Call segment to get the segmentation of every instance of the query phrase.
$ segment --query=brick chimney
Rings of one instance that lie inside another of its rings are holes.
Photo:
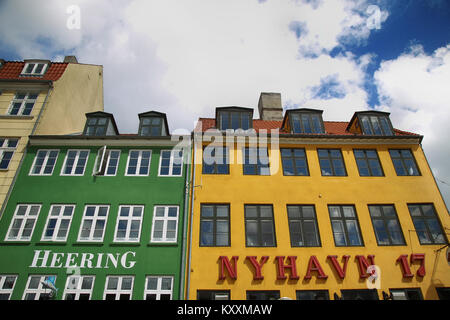
[[[77,64],[78,62],[76,56],[72,55],[73,56],[65,56],[64,61],[64,63],[73,63]]]
[[[281,93],[272,93],[262,92],[259,99],[258,108],[261,121],[262,120],[268,120],[283,121],[283,110],[281,100]]]

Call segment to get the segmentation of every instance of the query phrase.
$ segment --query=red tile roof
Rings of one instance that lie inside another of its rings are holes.
[[[26,62],[9,61],[5,61],[0,70],[0,79],[15,80],[40,80],[55,81],[59,79],[62,75],[67,67],[68,63],[52,62],[43,76],[20,76],[21,73]]]
[[[324,121],[326,135],[339,135],[360,136],[349,132],[346,129],[349,123],[350,122],[338,121]],[[291,134],[282,128],[281,130],[282,121],[274,121],[254,119],[253,122],[253,127],[257,133],[261,129],[265,129],[270,131],[270,129],[280,129],[279,134]],[[199,132],[201,127],[202,133],[209,129],[215,128],[216,122],[214,118],[199,118],[199,120],[194,131]],[[420,136],[420,135],[413,133],[400,130],[394,128],[395,135],[400,136]]]

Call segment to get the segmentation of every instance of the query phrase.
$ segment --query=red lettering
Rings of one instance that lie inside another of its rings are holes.
[[[233,256],[231,260],[233,261],[233,266],[231,266],[230,262],[226,256],[221,256],[219,257],[220,263],[220,269],[219,280],[223,280],[226,278],[225,274],[224,265],[231,279],[236,280],[237,278],[237,264],[238,256]]]
[[[246,259],[248,259],[252,264],[255,270],[253,278],[253,280],[263,280],[264,278],[262,275],[261,271],[262,267],[267,261],[270,258],[267,256],[262,256],[259,263],[258,264],[257,257],[255,256],[247,256]]]
[[[421,261],[421,264],[418,270],[417,271],[417,275],[421,277],[424,277],[426,273],[425,270],[425,254],[411,254],[410,257],[410,264],[413,264],[414,261]]]
[[[304,278],[307,279],[311,279],[311,273],[312,271],[316,271],[318,272],[318,276],[317,277],[321,279],[327,279],[328,277],[324,272],[316,256],[314,256],[314,255],[310,257],[308,265],[307,272]]]
[[[365,257],[361,255],[357,255],[356,258],[358,261],[359,270],[360,274],[360,278],[366,278],[370,276],[369,272],[368,274],[367,271],[368,267],[371,265],[375,265],[374,260],[374,255],[369,255],[366,257],[370,260],[370,264]]]
[[[407,260],[408,255],[400,255],[398,259],[396,261],[400,263],[402,272],[404,278],[408,278],[413,277],[413,275],[409,266]]]
[[[278,262],[278,266],[277,271],[278,271],[277,278],[278,280],[282,280],[286,279],[285,273],[285,269],[290,269],[291,273],[289,279],[292,280],[298,280],[299,278],[296,268],[296,256],[288,256],[290,263],[286,265],[284,264],[284,260],[285,256],[276,256],[277,262]]]
[[[335,270],[338,274],[341,279],[344,279],[346,274],[347,264],[350,257],[349,255],[344,255],[343,258],[344,262],[343,263],[343,267],[342,269],[337,260],[337,256],[335,255],[330,255],[326,258],[330,259]]]

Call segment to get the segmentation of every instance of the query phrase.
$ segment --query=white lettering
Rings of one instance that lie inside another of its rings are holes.
[[[109,268],[109,266],[108,262],[111,261],[115,269],[116,267],[117,269],[117,265],[119,258],[119,254],[118,252],[114,258],[114,255],[110,253],[109,254],[108,252],[106,261],[105,266],[105,268]]]
[[[127,258],[128,254],[131,254],[134,258],[135,256],[135,252],[128,251],[122,256],[121,260],[121,264],[123,268],[128,268],[126,269],[133,268],[136,263],[136,261],[129,261],[129,263],[127,266]]]
[[[29,266],[35,268],[39,267],[44,268],[45,268],[47,263],[48,258],[51,251],[49,250],[45,250],[44,252],[44,256],[40,258],[40,254],[41,250],[34,250],[35,252],[33,260],[31,265]],[[42,260],[41,266],[37,266],[38,260]]]
[[[69,275],[70,271],[86,268],[91,269],[110,268],[108,267],[116,268],[120,267],[128,269],[135,267],[136,261],[132,258],[136,258],[136,252],[128,251],[123,254],[119,253],[61,253],[53,252],[50,250],[34,250],[34,255],[30,268],[66,268]],[[106,255],[105,259],[102,258]]]
[[[92,261],[90,261],[94,258],[94,254],[90,253],[83,253],[81,259],[80,268],[85,268],[85,264],[87,263],[87,268],[92,268]]]
[[[61,268],[62,266],[60,259],[65,255],[62,253],[53,253],[53,256],[51,261],[50,268]],[[57,264],[58,262],[58,266]]]
[[[74,261],[77,256],[78,258],[78,253],[68,253],[67,256],[66,265],[65,263],[65,268],[76,268],[77,266],[76,262]],[[72,256],[73,254],[73,258]],[[72,264],[73,262],[73,266]]]

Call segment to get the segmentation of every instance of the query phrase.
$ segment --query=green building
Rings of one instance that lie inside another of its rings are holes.
[[[186,232],[188,195],[187,185],[191,152],[189,135],[170,135],[166,114],[152,111],[140,114],[138,134],[119,134],[113,115],[103,112],[86,113],[86,124],[83,134],[65,135],[31,135],[24,160],[16,180],[9,200],[0,221],[0,299],[26,300],[51,299],[132,300],[153,299],[178,299],[183,296],[184,262],[184,236]]]

